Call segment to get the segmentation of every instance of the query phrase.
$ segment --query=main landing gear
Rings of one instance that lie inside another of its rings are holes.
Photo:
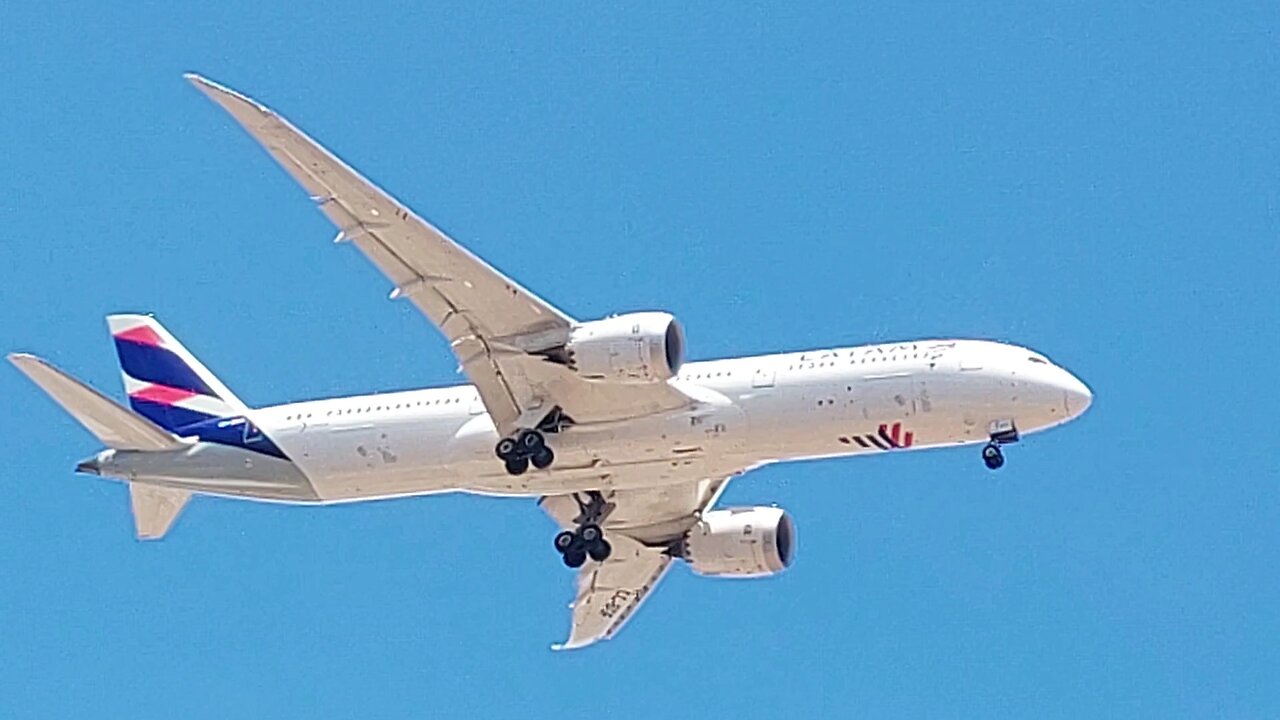
[[[503,460],[507,472],[512,475],[520,475],[526,472],[531,464],[538,469],[544,469],[550,466],[554,460],[554,452],[546,445],[543,433],[534,429],[521,430],[514,438],[504,438],[496,444],[495,453],[499,459]]]
[[[993,470],[1001,468],[1005,463],[1005,459],[1001,446],[1007,444],[1014,443],[1019,440],[1018,432],[1011,422],[991,433],[990,440],[982,449],[982,458],[987,468]]]
[[[565,530],[555,535],[554,546],[561,555],[564,563],[569,568],[580,568],[588,558],[597,562],[603,562],[611,555],[612,547],[604,538],[601,524],[612,507],[598,490],[587,492],[588,500],[584,502],[575,496],[581,511],[576,521],[582,523],[574,530]]]
[[[546,443],[546,434],[558,434],[573,424],[573,420],[557,406],[549,411],[536,426],[518,431],[515,435],[501,439],[495,447],[495,455],[504,462],[507,472],[512,475],[520,475],[526,472],[531,464],[535,469],[545,469],[551,466],[555,458],[554,452]]]

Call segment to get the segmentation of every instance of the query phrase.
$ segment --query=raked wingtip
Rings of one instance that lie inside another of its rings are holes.
[[[182,77],[194,86],[203,91],[210,89],[225,89],[223,86],[196,72],[185,72]]]
[[[252,98],[227,86],[194,72],[187,72],[182,76],[197,89],[230,112],[234,114],[237,107],[242,108],[246,105],[264,115],[273,115],[272,111]]]
[[[30,363],[39,363],[43,361],[37,356],[33,354],[25,352],[9,352],[5,357],[10,363],[20,368]]]

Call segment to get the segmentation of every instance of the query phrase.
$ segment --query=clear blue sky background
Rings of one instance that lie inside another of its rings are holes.
[[[0,717],[627,717],[863,715],[885,717],[1276,717],[1280,712],[1280,498],[1276,452],[1278,64],[1276,7],[1263,3],[1077,3],[1049,9],[1020,2],[805,8],[561,5],[553,7],[298,2],[296,11],[242,1],[210,4],[7,3],[0,7],[0,349],[35,350],[118,397],[120,380],[101,316],[117,310],[153,311],[250,404],[459,382],[445,344],[409,305],[387,302],[387,283],[351,249],[330,247],[331,226],[248,138],[179,75],[195,69],[267,101],[473,249],[577,317],[664,307],[684,320],[695,358],[946,335],[1009,339],[1042,350],[1090,382],[1099,399],[1082,421],[1014,447],[1004,471],[987,473],[973,448],[769,468],[734,482],[726,502],[783,504],[799,521],[801,554],[790,572],[761,582],[711,581],[678,569],[618,639],[579,654],[548,651],[566,632],[572,581],[549,545],[553,528],[530,501],[455,496],[315,509],[196,499],[163,544],[134,542],[124,487],[69,472],[96,442],[12,370],[0,367],[5,464],[0,489]]]

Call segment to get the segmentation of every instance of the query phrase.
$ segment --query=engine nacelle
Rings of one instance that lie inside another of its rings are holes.
[[[573,328],[566,347],[569,366],[588,379],[636,383],[665,381],[676,375],[684,361],[685,340],[682,327],[672,315],[659,312],[640,312],[583,323]]]
[[[783,509],[771,507],[745,507],[707,511],[685,537],[684,556],[694,571],[702,576],[757,577],[775,574],[789,567],[794,557],[795,531],[793,522]]]

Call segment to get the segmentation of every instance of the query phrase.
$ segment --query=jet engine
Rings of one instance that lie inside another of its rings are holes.
[[[689,563],[693,571],[701,575],[751,578],[775,574],[789,567],[794,557],[795,531],[793,522],[783,509],[772,507],[740,507],[705,512],[700,521],[687,533],[683,547],[683,556]]]
[[[675,377],[683,363],[685,346],[683,328],[671,314],[657,312],[639,312],[583,323],[573,328],[566,346],[568,365],[587,379],[632,383],[659,382]]]

